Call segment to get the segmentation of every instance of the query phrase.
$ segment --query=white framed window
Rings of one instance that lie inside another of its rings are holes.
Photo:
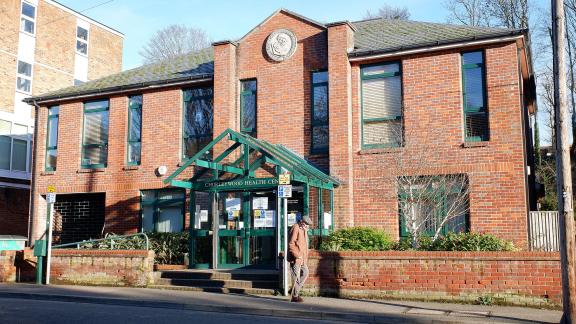
[[[17,72],[17,82],[16,89],[27,94],[31,94],[32,74],[32,65],[23,61],[18,61]]]
[[[88,55],[88,47],[89,31],[83,27],[77,26],[77,33],[76,48],[76,52],[80,54],[87,55]]]
[[[22,1],[21,13],[20,30],[23,32],[33,35],[35,34],[35,27],[36,7],[33,5],[24,1]]]

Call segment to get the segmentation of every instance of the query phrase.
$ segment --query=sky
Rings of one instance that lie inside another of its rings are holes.
[[[183,24],[204,29],[214,41],[232,39],[238,39],[279,8],[285,8],[320,22],[330,22],[344,20],[363,20],[367,10],[375,11],[384,4],[398,5],[400,1],[372,0],[247,0],[242,1],[220,0],[203,1],[187,0],[56,0],[61,3],[123,33],[125,37],[124,41],[123,70],[129,69],[142,65],[142,59],[138,52],[151,36],[158,30],[171,24]],[[400,5],[409,8],[412,20],[439,22],[446,22],[446,12],[442,4],[444,0],[403,0]]]

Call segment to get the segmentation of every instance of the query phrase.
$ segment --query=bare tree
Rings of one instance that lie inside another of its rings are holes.
[[[396,146],[405,146],[402,150],[395,152],[393,162],[388,166],[391,181],[396,187],[399,199],[398,207],[401,221],[410,237],[413,248],[418,248],[420,236],[430,236],[434,242],[442,233],[443,229],[447,226],[456,231],[464,231],[469,210],[469,196],[470,192],[467,174],[435,174],[431,169],[431,161],[441,161],[440,151],[438,145],[423,144],[416,141],[420,135],[416,128],[408,134],[399,134],[403,131],[400,126],[391,131]],[[439,137],[430,134],[429,138],[440,138],[440,134],[435,135]]]
[[[363,19],[382,18],[387,19],[404,20],[408,20],[410,17],[410,13],[407,7],[397,7],[386,4],[379,8],[376,12],[372,12],[368,9]]]
[[[486,0],[449,0],[444,3],[445,8],[449,11],[448,22],[462,24],[472,26],[491,26],[490,18],[487,12],[487,5]]]
[[[176,57],[176,56],[202,49],[210,46],[211,42],[206,32],[201,29],[179,25],[170,25],[156,32],[142,49],[139,53],[143,58],[145,63],[152,63]]]

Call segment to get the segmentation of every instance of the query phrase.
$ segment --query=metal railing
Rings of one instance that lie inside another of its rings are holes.
[[[533,211],[529,213],[529,238],[530,250],[535,251],[559,251],[559,213],[556,211]]]
[[[131,237],[139,236],[143,236],[145,240],[145,244],[146,250],[149,250],[149,240],[148,236],[144,233],[135,233],[137,234],[132,234],[120,236],[111,236],[104,238],[100,239],[88,240],[77,242],[55,245],[51,247],[56,249],[60,248],[71,247],[75,246],[77,249],[81,249],[81,245],[91,243],[107,241],[110,241],[110,250],[114,249],[115,239],[117,244],[121,241]]]

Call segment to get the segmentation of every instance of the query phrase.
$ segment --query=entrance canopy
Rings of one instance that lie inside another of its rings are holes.
[[[238,189],[254,189],[274,186],[278,185],[278,174],[289,171],[293,181],[298,182],[304,185],[332,191],[340,182],[336,179],[322,172],[299,155],[282,145],[275,144],[227,129],[207,145],[199,152],[189,159],[179,168],[164,180],[164,183],[179,187],[201,191],[217,191],[234,187]],[[176,179],[182,172],[191,166],[202,167],[199,171],[195,172],[192,178],[185,180]],[[226,144],[226,142],[233,143],[225,149],[222,153],[213,159],[209,157],[211,152],[218,143]],[[270,166],[275,167],[275,177],[257,177],[258,169],[264,169],[265,165],[269,168],[262,170],[269,173]],[[205,173],[210,170],[213,174],[212,179],[206,181]]]

